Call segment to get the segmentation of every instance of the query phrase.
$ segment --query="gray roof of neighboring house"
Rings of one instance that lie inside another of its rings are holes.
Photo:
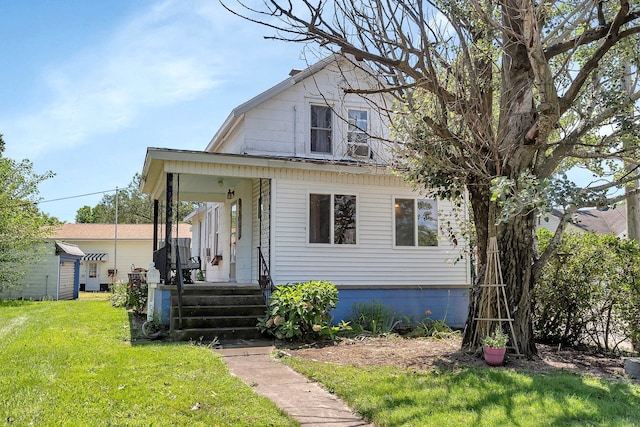
[[[577,211],[571,224],[576,227],[584,231],[592,231],[599,234],[613,234],[617,236],[626,232],[627,224],[627,215],[625,206],[615,208],[611,208],[604,210],[594,208],[590,209],[582,209]],[[555,208],[552,213],[556,217],[561,218],[563,213]]]

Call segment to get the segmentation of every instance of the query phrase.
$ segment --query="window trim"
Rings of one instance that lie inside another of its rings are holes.
[[[392,239],[392,247],[395,249],[422,250],[437,249],[440,245],[439,233],[440,225],[440,215],[438,215],[438,204],[439,200],[436,198],[427,198],[422,196],[410,195],[392,195],[391,199],[392,221],[392,226],[393,232]],[[397,224],[396,217],[396,199],[412,200],[414,205],[414,229],[413,231],[414,245],[397,245],[397,232],[396,228]],[[436,245],[419,246],[419,229],[418,206],[418,200],[430,200],[435,202],[436,222]]]
[[[337,190],[333,191],[319,190],[308,190],[306,196],[306,225],[305,229],[306,233],[306,242],[307,246],[312,247],[358,247],[360,243],[360,217],[359,213],[360,209],[360,197],[358,193],[354,192]],[[356,224],[355,229],[355,243],[335,243],[335,196],[337,195],[352,196],[356,198],[356,205],[355,220]],[[330,206],[329,210],[330,216],[330,224],[329,243],[319,243],[311,242],[310,240],[311,222],[310,199],[311,195],[326,195],[330,196]]]

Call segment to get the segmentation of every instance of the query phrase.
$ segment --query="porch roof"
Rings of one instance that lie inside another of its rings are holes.
[[[140,188],[143,193],[150,194],[153,199],[162,200],[166,187],[166,173],[179,174],[179,179],[174,182],[174,187],[179,186],[180,201],[225,202],[227,192],[244,179],[267,178],[276,178],[282,175],[282,171],[301,170],[345,173],[356,175],[392,175],[392,171],[385,165],[365,163],[348,160],[326,160],[309,158],[261,156],[209,152],[148,147],[141,177]]]

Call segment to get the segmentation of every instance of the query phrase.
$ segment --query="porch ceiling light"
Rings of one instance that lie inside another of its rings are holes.
[[[233,198],[235,194],[235,192],[230,189],[229,189],[226,196],[227,200],[229,200],[233,199]]]
[[[219,179],[217,182],[217,185],[221,188],[223,187],[224,183],[223,179]]]

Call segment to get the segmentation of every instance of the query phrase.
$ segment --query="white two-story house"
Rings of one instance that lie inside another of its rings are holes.
[[[453,326],[463,326],[466,317],[470,276],[469,261],[461,244],[454,246],[442,231],[444,224],[455,224],[451,202],[438,200],[416,191],[389,168],[392,156],[385,110],[391,106],[383,95],[369,95],[367,100],[349,88],[379,88],[379,83],[361,69],[359,64],[335,54],[301,71],[293,71],[287,79],[234,109],[203,151],[156,148],[148,148],[142,175],[141,189],[165,206],[175,200],[201,202],[200,207],[188,217],[192,224],[192,255],[201,257],[205,281],[213,283],[268,283],[283,284],[313,280],[330,280],[339,289],[339,303],[334,315],[335,320],[347,319],[355,302],[382,301],[396,312],[420,318],[429,309],[433,319],[444,318]]]

